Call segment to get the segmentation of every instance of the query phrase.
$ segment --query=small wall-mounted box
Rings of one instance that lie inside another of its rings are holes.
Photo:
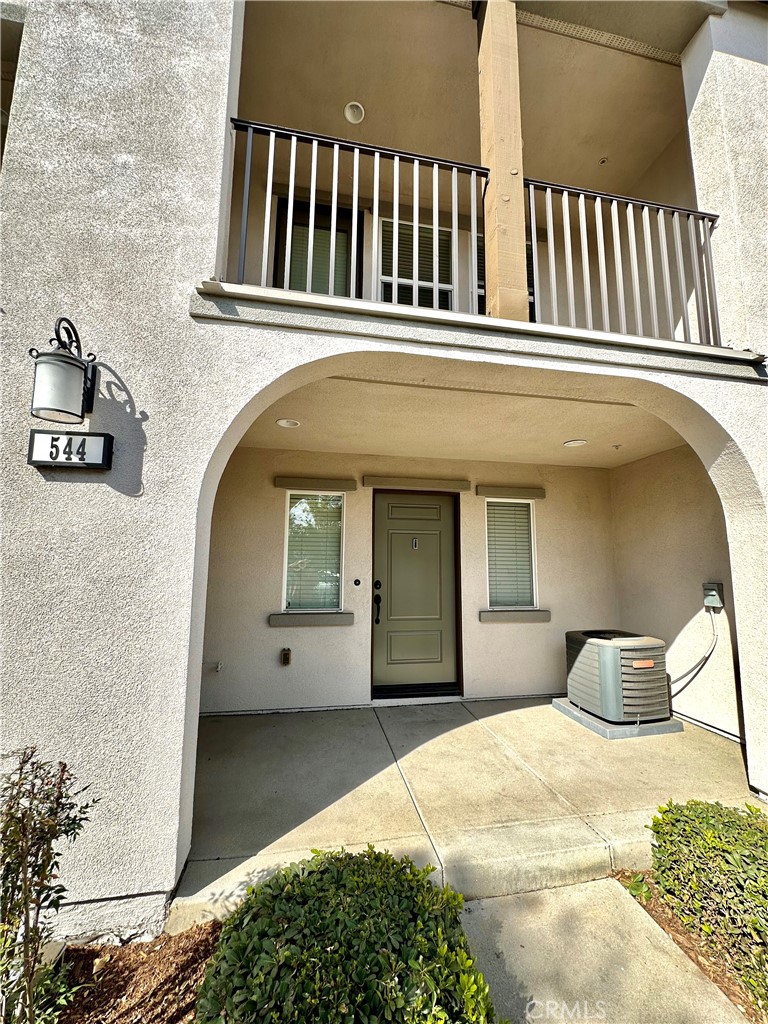
[[[723,585],[721,582],[707,582],[703,584],[704,604],[704,608],[724,608]]]

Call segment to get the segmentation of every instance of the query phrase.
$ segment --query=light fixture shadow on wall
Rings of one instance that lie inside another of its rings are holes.
[[[30,348],[29,353],[35,361],[35,370],[31,414],[36,418],[60,423],[79,424],[83,422],[85,414],[93,411],[97,382],[96,357],[92,352],[83,357],[79,335],[72,321],[65,317],[59,317],[55,325],[54,338],[50,339],[53,350],[40,352],[35,348]]]

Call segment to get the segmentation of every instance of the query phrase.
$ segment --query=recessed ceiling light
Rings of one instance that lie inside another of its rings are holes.
[[[361,123],[365,116],[365,110],[362,104],[357,101],[351,101],[345,105],[343,113],[346,120],[353,125],[357,125]]]
[[[276,424],[281,427],[286,428],[296,428],[300,426],[300,422],[298,420],[287,418],[281,418],[276,420]]]
[[[573,447],[580,446],[584,445],[588,443],[585,439],[572,439],[564,442],[563,445],[567,447]]]

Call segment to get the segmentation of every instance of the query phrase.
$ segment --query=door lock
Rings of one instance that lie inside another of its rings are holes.
[[[382,585],[380,579],[379,581],[378,579],[374,581],[373,586],[376,591],[380,590]]]

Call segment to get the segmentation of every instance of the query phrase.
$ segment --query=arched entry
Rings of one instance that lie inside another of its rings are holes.
[[[750,465],[731,434],[703,407],[707,389],[694,380],[690,390],[702,392],[698,401],[642,373],[626,371],[609,375],[585,368],[557,370],[550,367],[513,364],[510,358],[489,356],[471,362],[457,355],[449,358],[377,351],[331,356],[282,375],[245,406],[219,443],[207,471],[200,502],[195,592],[196,605],[190,650],[190,699],[184,785],[188,797],[182,801],[182,829],[191,822],[191,786],[193,777],[195,724],[198,704],[210,519],[214,496],[224,468],[236,445],[259,415],[272,407],[284,413],[278,399],[330,379],[368,388],[380,386],[422,390],[427,402],[439,401],[438,394],[483,395],[490,404],[500,395],[508,402],[569,402],[644,410],[674,429],[696,454],[718,492],[723,505],[733,566],[734,592],[742,646],[758,628],[750,613],[755,596],[754,558],[764,558],[759,527],[765,509]],[[761,721],[766,707],[761,704],[756,672],[759,662],[748,653],[742,660],[745,682],[745,722],[751,782],[758,788],[764,788],[765,755]],[[478,432],[475,443],[480,462],[488,452],[480,449],[482,434]],[[740,550],[747,543],[750,558],[741,558]]]

